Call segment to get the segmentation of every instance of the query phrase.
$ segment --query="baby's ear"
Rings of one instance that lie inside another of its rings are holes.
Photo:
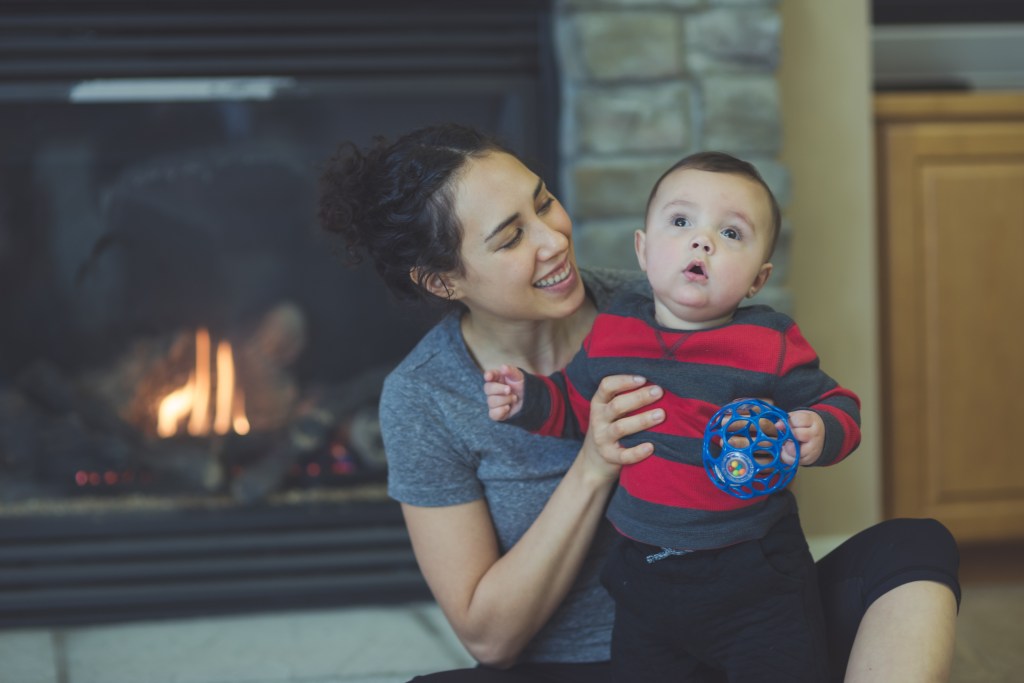
[[[765,285],[769,278],[773,267],[772,263],[768,262],[763,264],[755,277],[754,281],[748,291],[747,298],[750,298],[757,294]]]
[[[634,242],[635,251],[640,269],[646,272],[646,254],[645,245],[646,235],[644,229],[641,228],[635,231]]]

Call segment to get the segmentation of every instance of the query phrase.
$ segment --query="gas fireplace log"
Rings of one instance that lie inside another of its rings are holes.
[[[231,492],[235,499],[243,503],[253,503],[263,499],[268,495],[279,488],[288,475],[293,465],[305,456],[326,444],[329,437],[337,426],[340,416],[325,405],[307,401],[300,408],[277,444],[271,448],[266,457],[255,465],[244,469],[231,483]]]
[[[200,439],[183,437],[175,439],[149,441],[141,453],[140,458],[147,470],[153,473],[153,478],[160,489],[172,490],[176,493],[214,493],[222,489],[225,481],[224,468],[218,454],[222,443],[218,440]]]
[[[36,361],[24,369],[16,379],[16,384],[23,395],[47,413],[54,416],[74,415],[90,430],[96,433],[115,437],[135,446],[142,446],[139,433],[111,409],[107,402],[83,387],[73,385],[54,364],[44,361]]]
[[[370,370],[341,384],[321,387],[311,393],[298,408],[283,437],[262,461],[242,471],[232,482],[230,487],[233,497],[243,503],[257,502],[279,488],[295,464],[315,450],[325,447],[334,432],[351,416],[366,411],[369,406],[375,411],[383,381],[390,368],[383,367]]]
[[[0,467],[5,473],[22,472],[30,473],[43,421],[41,415],[33,407],[21,392],[0,387]]]
[[[129,443],[116,434],[102,433],[86,424],[76,412],[56,413],[27,398],[19,391],[0,391],[0,466],[5,484],[0,492],[3,501],[22,500],[43,496],[62,495],[82,488],[81,477],[91,472],[98,476],[138,469],[138,442]]]

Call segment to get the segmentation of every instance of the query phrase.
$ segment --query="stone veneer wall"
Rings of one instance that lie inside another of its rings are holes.
[[[578,258],[581,264],[637,269],[632,232],[643,224],[643,212],[651,186],[668,166],[690,152],[706,149],[723,150],[755,163],[785,210],[789,192],[787,172],[778,160],[782,137],[776,71],[781,23],[776,0],[555,0],[555,33],[562,80],[562,160],[561,197],[574,219]],[[792,308],[785,284],[789,234],[786,223],[772,262],[776,265],[768,285],[756,298],[784,310]]]

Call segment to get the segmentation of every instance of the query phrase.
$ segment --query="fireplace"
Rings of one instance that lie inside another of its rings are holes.
[[[0,66],[0,547],[0,627],[406,599],[426,596],[396,505],[387,499],[376,407],[383,378],[435,318],[392,301],[368,267],[346,268],[315,226],[317,168],[340,140],[364,141],[430,123],[456,119],[495,132],[554,182],[557,117],[547,2],[378,2],[368,11],[361,2],[111,2],[86,5],[41,1],[3,10],[5,49],[17,56]]]

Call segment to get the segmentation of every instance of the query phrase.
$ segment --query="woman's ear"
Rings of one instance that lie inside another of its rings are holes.
[[[757,294],[764,286],[768,280],[773,267],[772,263],[768,262],[763,264],[760,269],[747,293],[747,298],[750,298]]]
[[[432,273],[424,275],[420,269],[413,268],[410,272],[410,277],[417,286],[422,286],[429,293],[442,299],[449,301],[453,301],[459,298],[453,283],[447,275]]]

